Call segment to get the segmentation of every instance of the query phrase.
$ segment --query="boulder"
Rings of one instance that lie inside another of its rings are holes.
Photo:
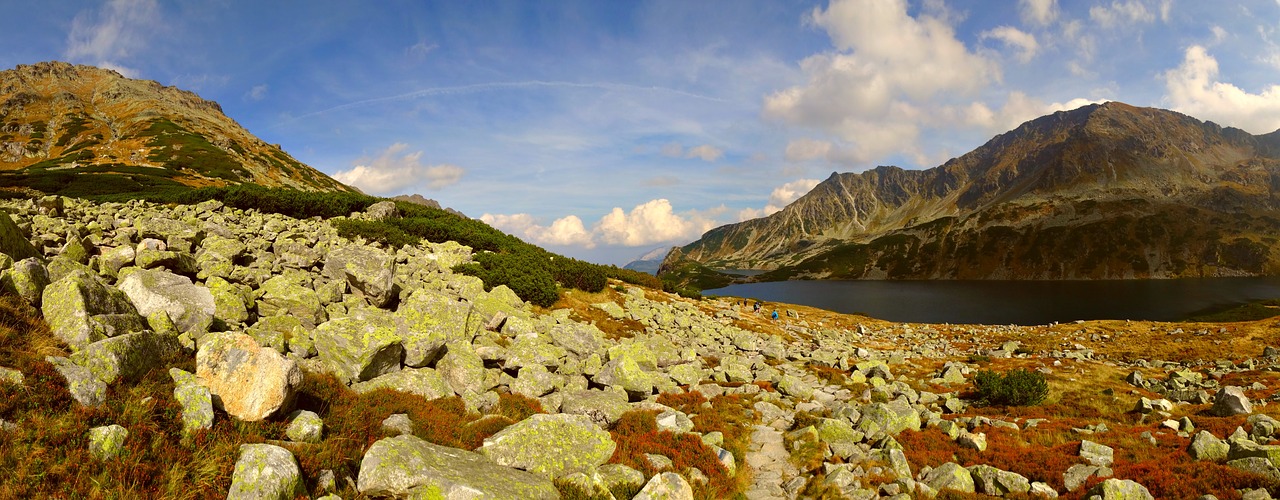
[[[124,442],[128,435],[128,431],[121,425],[111,425],[92,428],[89,432],[89,450],[91,455],[98,460],[108,460],[120,454],[124,448]]]
[[[305,327],[312,328],[324,322],[326,315],[317,295],[314,290],[299,283],[297,279],[287,275],[280,275],[269,279],[261,284],[259,291],[262,295],[257,304],[257,310],[260,316],[264,317],[282,315],[289,315],[298,318]]]
[[[198,384],[195,375],[177,368],[172,368],[168,371],[176,384],[173,392],[174,398],[182,408],[182,419],[184,436],[198,430],[211,429],[213,425],[215,416],[212,401],[212,396],[208,388]]]
[[[857,426],[858,430],[869,436],[879,433],[890,435],[895,435],[906,429],[918,430],[921,425],[919,414],[902,400],[895,400],[890,403],[873,403],[866,406],[863,410],[862,417]]]
[[[599,467],[596,472],[604,486],[616,495],[623,491],[639,491],[646,483],[644,473],[623,464],[607,464]]]
[[[234,467],[230,489],[227,496],[227,500],[291,500],[305,493],[305,486],[300,468],[292,453],[288,450],[279,446],[268,444],[245,444],[240,446],[240,455]]]
[[[531,398],[541,397],[551,392],[555,389],[560,377],[551,373],[544,367],[540,365],[524,366],[519,369],[516,380],[509,385],[512,393],[519,394]]]
[[[1113,448],[1087,440],[1082,440],[1079,452],[1079,456],[1094,466],[1107,467],[1113,463],[1114,452]]]
[[[1113,471],[1109,468],[1092,465],[1081,464],[1077,464],[1070,467],[1063,475],[1063,480],[1065,488],[1069,491],[1075,491],[1081,487],[1092,477],[1108,478],[1113,475]]]
[[[1031,488],[1030,481],[1025,477],[1017,473],[1006,471],[987,465],[976,465],[968,468],[974,482],[975,492],[995,496],[1004,496],[1011,493],[1018,494],[1027,494]]]
[[[580,357],[584,357],[601,351],[603,334],[595,325],[573,323],[554,325],[549,332],[552,342]]]
[[[394,255],[379,249],[358,245],[340,246],[326,254],[323,273],[333,279],[344,279],[356,290],[363,294],[374,307],[386,307],[395,298],[394,283],[396,264]]]
[[[686,479],[680,475],[672,472],[663,472],[653,476],[632,500],[693,500],[693,489]]]
[[[351,388],[358,393],[365,393],[384,388],[406,393],[419,395],[428,400],[453,396],[454,392],[445,381],[438,371],[428,368],[407,368],[402,370],[389,373],[365,382],[353,384]]]
[[[477,354],[471,344],[463,342],[458,342],[449,345],[447,352],[437,364],[437,368],[448,386],[458,395],[477,394],[487,391],[497,385],[487,377],[483,359]]]
[[[369,220],[382,221],[400,217],[400,212],[393,201],[383,201],[372,204],[368,207],[364,214]]]
[[[303,326],[300,320],[291,316],[273,316],[260,319],[244,332],[255,339],[260,345],[271,347],[281,353],[294,352],[305,357],[314,354],[314,345],[311,341],[310,333]]]
[[[43,290],[50,284],[50,278],[44,265],[35,257],[20,260],[14,263],[10,268],[0,272],[0,290],[14,294],[30,305],[40,307]]]
[[[631,409],[626,394],[621,392],[591,389],[578,391],[566,392],[561,408],[561,412],[567,414],[584,415],[588,417],[596,424],[602,427],[607,427],[615,422],[625,413]]]
[[[0,252],[16,261],[24,259],[40,257],[40,253],[30,242],[6,210],[0,210]]]
[[[950,490],[965,493],[972,493],[976,491],[974,480],[969,471],[954,462],[947,462],[933,469],[923,476],[920,481],[937,491]]]
[[[1195,460],[1205,460],[1219,462],[1227,459],[1228,453],[1231,447],[1224,441],[1219,439],[1210,432],[1202,430],[1195,435],[1188,447],[1188,452]]]
[[[88,370],[97,378],[108,385],[120,379],[135,380],[140,378],[164,359],[182,349],[176,337],[145,331],[100,340],[86,346],[71,356],[72,361]]]
[[[105,403],[107,384],[99,379],[88,369],[78,365],[69,359],[62,357],[51,356],[45,358],[66,381],[68,390],[73,398],[83,406],[96,406]]]
[[[401,333],[395,320],[390,313],[366,311],[366,313],[330,320],[318,326],[312,333],[312,340],[320,359],[331,373],[347,383],[366,381],[400,369],[404,350]]]
[[[1090,498],[1099,498],[1102,500],[1154,500],[1154,498],[1146,487],[1134,481],[1111,478],[1105,480],[1091,488],[1087,495]]]
[[[370,496],[384,496],[430,498],[502,498],[534,500],[559,498],[559,493],[549,478],[501,466],[474,452],[435,445],[411,435],[402,435],[378,440],[365,453],[360,465],[357,486],[359,493]]]
[[[498,464],[530,471],[552,479],[573,472],[587,471],[604,464],[612,455],[616,447],[609,433],[597,426],[587,417],[578,415],[554,414],[537,414],[508,427],[486,439],[480,449],[481,453]]]
[[[286,359],[274,350],[260,346],[254,339],[242,333],[220,333],[209,335],[202,341],[196,356],[196,376],[200,384],[208,388],[212,396],[214,404],[236,418],[247,421],[262,420],[282,411],[287,411],[293,400],[296,388],[302,382],[302,372],[293,360]]]
[[[215,321],[220,321],[223,326],[236,326],[244,324],[250,320],[249,303],[239,287],[222,278],[214,276],[207,279],[205,284],[213,299],[214,305],[213,317]],[[295,318],[289,317],[294,321],[301,325],[300,321]],[[280,318],[286,316],[275,316],[271,318]]]
[[[236,261],[242,258],[247,252],[247,246],[237,239],[217,236],[211,236],[202,241],[201,248],[195,255],[196,265],[198,269],[197,276],[204,279],[215,277],[228,278],[232,276]]]
[[[404,334],[405,365],[413,367],[426,366],[438,360],[443,354],[443,349],[446,344],[457,341],[471,342],[474,331],[469,329],[471,310],[470,305],[447,297],[435,291],[423,289],[412,292],[409,298],[400,304],[395,314],[405,326],[406,330]]]
[[[319,415],[313,412],[305,410],[298,410],[291,413],[288,417],[290,422],[286,430],[286,435],[291,441],[307,443],[318,443],[322,440],[324,427],[323,422]]]
[[[101,282],[96,276],[80,270],[76,270],[46,287],[42,292],[41,309],[45,319],[53,332],[75,350],[113,334],[130,333],[109,328],[98,316],[105,315],[122,315],[135,318],[137,327],[145,324],[127,296],[122,292]]]
[[[1234,386],[1226,386],[1218,390],[1213,397],[1213,405],[1210,410],[1210,413],[1215,416],[1223,417],[1246,414],[1252,413],[1252,406],[1248,398],[1244,393],[1242,388]]]

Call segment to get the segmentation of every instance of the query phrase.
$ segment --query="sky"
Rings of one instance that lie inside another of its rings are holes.
[[[0,11],[28,14],[0,17],[0,69],[54,59],[109,68],[128,76],[180,87],[220,103],[225,113],[259,137],[335,178],[374,195],[421,194],[537,245],[574,257],[620,265],[655,248],[689,243],[711,228],[777,212],[834,172],[859,172],[884,164],[919,170],[939,165],[1034,117],[1107,100],[1171,109],[1257,134],[1280,130],[1280,0],[1209,2],[1197,0],[960,0],[386,1],[325,0],[160,2],[155,0],[45,1],[35,10],[26,1],[0,0]]]

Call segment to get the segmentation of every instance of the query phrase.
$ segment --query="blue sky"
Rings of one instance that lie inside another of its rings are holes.
[[[1207,2],[1187,0],[1015,0],[1004,2],[946,0],[728,1],[249,1],[162,2],[146,0],[29,3],[0,0],[4,12],[29,12],[21,16],[0,16],[0,68],[54,59],[110,67],[126,75],[189,89],[220,103],[228,115],[266,141],[280,144],[296,158],[374,195],[420,193],[549,249],[594,261],[620,264],[655,247],[687,243],[709,228],[777,211],[829,175],[889,164],[913,169],[934,167],[1033,117],[1106,99],[1166,108],[1261,134],[1280,128],[1280,1]]]

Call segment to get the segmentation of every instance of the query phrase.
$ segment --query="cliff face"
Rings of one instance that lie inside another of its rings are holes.
[[[224,115],[220,106],[193,93],[150,81],[129,79],[111,70],[47,61],[0,72],[0,182],[6,185],[21,185],[45,191],[61,191],[75,184],[82,189],[106,191],[174,185],[203,186],[247,183],[309,190],[350,191],[348,187],[295,159],[274,145],[267,144]]]
[[[1169,111],[1112,102],[1044,116],[996,137],[974,151],[932,169],[915,171],[883,166],[863,173],[834,174],[796,202],[769,217],[716,228],[682,250],[687,258],[718,268],[777,269],[761,279],[810,278],[1075,279],[1280,274],[1280,252],[1275,245],[1280,229],[1280,132],[1257,136]]]

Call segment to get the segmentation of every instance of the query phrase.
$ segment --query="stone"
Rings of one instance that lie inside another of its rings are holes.
[[[387,307],[395,296],[394,280],[396,272],[396,263],[394,255],[379,249],[357,245],[348,245],[333,249],[326,254],[323,273],[332,279],[345,279],[352,287],[366,297],[374,307]]]
[[[1090,498],[1099,498],[1102,500],[1154,500],[1154,498],[1146,487],[1134,481],[1111,478],[1105,480],[1091,488],[1087,495]]]
[[[1226,442],[1218,438],[1208,431],[1200,431],[1194,437],[1188,447],[1188,453],[1196,460],[1203,460],[1219,462],[1227,459],[1228,454],[1230,447]]]
[[[1227,386],[1219,389],[1213,396],[1213,405],[1210,410],[1210,413],[1215,416],[1223,417],[1246,414],[1252,413],[1252,406],[1249,401],[1242,388],[1234,386]]]
[[[383,221],[400,217],[400,212],[393,201],[383,201],[372,204],[368,207],[364,213],[368,219],[376,221]]]
[[[1274,481],[1280,481],[1280,470],[1271,461],[1266,458],[1255,456],[1254,457],[1240,458],[1227,461],[1226,465],[1235,469],[1243,471],[1268,478]]]
[[[604,486],[621,499],[620,492],[625,491],[639,491],[646,483],[644,473],[623,464],[607,464],[599,467],[596,472]]]
[[[609,433],[597,426],[587,416],[560,414],[537,414],[512,425],[485,439],[479,452],[498,464],[525,470],[551,478],[558,477],[573,472],[587,471],[604,464],[612,455],[616,447]]]
[[[122,426],[114,425],[96,427],[89,430],[89,450],[91,455],[98,460],[108,460],[120,454],[124,449],[124,444],[129,432]]]
[[[1018,494],[1027,494],[1031,489],[1031,484],[1027,478],[1019,474],[1003,470],[987,465],[976,465],[968,468],[975,485],[975,492],[995,496],[1004,496],[1011,493]]]
[[[471,344],[459,342],[450,345],[447,352],[437,364],[437,369],[443,377],[447,385],[458,395],[477,394],[487,391],[496,385],[488,380],[483,360],[475,351]]]
[[[279,446],[268,444],[245,444],[240,446],[240,454],[233,471],[231,485],[227,496],[228,500],[291,500],[305,493],[305,486],[300,468],[293,454],[288,450]]]
[[[4,210],[0,210],[0,252],[17,261],[29,258],[41,257],[39,251],[33,246],[14,221],[9,213]]]
[[[918,430],[921,426],[921,420],[917,412],[900,399],[890,403],[873,403],[866,406],[863,410],[862,416],[856,428],[860,431],[869,436],[879,433],[895,435],[906,429]]]
[[[145,324],[127,296],[122,292],[101,282],[97,277],[82,270],[76,270],[47,286],[42,292],[41,309],[44,317],[54,334],[67,343],[75,351],[91,343],[107,337],[109,333],[114,334],[130,333],[126,331],[113,331],[107,328],[95,316],[117,314],[135,317],[138,326]]]
[[[603,334],[599,329],[591,325],[583,325],[575,323],[554,325],[549,331],[549,335],[554,343],[580,357],[584,357],[601,351]]]
[[[936,491],[951,490],[964,493],[975,493],[974,479],[968,470],[953,462],[947,462],[935,468],[923,476],[921,482]]]
[[[213,299],[214,305],[213,319],[220,322],[225,326],[243,325],[250,319],[249,302],[245,297],[241,289],[222,278],[216,276],[207,278],[205,284]],[[287,317],[301,325],[300,321],[290,316],[274,316],[273,318],[282,318]]]
[[[444,353],[444,346],[451,342],[465,341],[471,343],[473,330],[467,329],[472,311],[468,304],[449,298],[431,290],[421,289],[415,291],[399,304],[395,315],[405,326],[403,343],[405,351],[404,365],[414,367],[426,366],[437,361]]]
[[[324,322],[326,316],[325,311],[319,300],[318,296],[314,290],[301,284],[294,278],[284,275],[279,275],[264,281],[259,289],[262,295],[257,304],[257,310],[260,316],[264,317],[282,315],[289,315],[298,318],[305,327],[312,328]]]
[[[1113,448],[1086,440],[1082,440],[1080,447],[1079,456],[1091,464],[1102,467],[1109,467],[1113,462],[1114,452]]]
[[[675,433],[686,433],[692,431],[694,424],[688,415],[677,410],[665,410],[656,415],[655,419],[658,429],[668,431]]]
[[[985,433],[973,433],[966,431],[961,431],[956,440],[959,445],[981,452],[986,451],[987,447],[987,439]]]
[[[49,356],[45,358],[66,381],[68,390],[73,398],[83,406],[96,406],[105,403],[107,384],[99,379],[88,369],[78,365],[69,359],[64,357]]]
[[[499,465],[474,452],[435,445],[411,435],[403,435],[378,440],[367,450],[362,459],[357,480],[357,489],[362,495],[426,498],[502,498],[535,500],[559,498],[559,493],[549,478]]]
[[[348,383],[365,381],[399,370],[404,351],[401,334],[394,318],[389,313],[369,311],[364,317],[352,316],[330,320],[318,326],[311,334],[316,351],[328,370],[341,380]]]
[[[690,500],[694,499],[692,486],[681,475],[671,472],[665,472],[654,475],[636,495],[632,500]]]
[[[69,232],[66,238],[65,244],[59,249],[58,254],[63,257],[80,264],[87,264],[90,256],[92,245],[87,244],[79,235],[74,232]]]
[[[1057,491],[1047,484],[1042,482],[1033,482],[1031,484],[1029,492],[1031,496],[1043,498],[1058,498],[1059,495]]]
[[[1074,491],[1082,487],[1087,480],[1092,477],[1111,477],[1113,473],[1112,469],[1093,465],[1077,464],[1070,467],[1063,475],[1064,481],[1064,485],[1068,491]]]
[[[134,247],[126,245],[113,248],[103,251],[99,257],[98,264],[100,270],[105,274],[111,276],[116,276],[122,269],[135,263],[136,259],[136,251]]]
[[[654,388],[654,377],[651,372],[645,370],[641,364],[642,360],[630,355],[628,351],[621,351],[619,355],[614,355],[611,350],[611,358],[593,378],[594,382],[602,385],[620,388],[625,391],[633,397],[642,398],[652,395]],[[656,360],[651,366],[656,367]]]
[[[319,415],[313,412],[305,410],[298,410],[291,413],[288,417],[290,422],[286,430],[286,436],[291,440],[296,442],[311,443],[318,443],[322,440],[324,427],[323,422]]]
[[[453,396],[454,392],[445,381],[438,371],[430,368],[408,368],[386,374],[367,381],[354,384],[350,387],[357,393],[366,393],[379,389],[385,388],[397,391],[421,396],[425,399],[430,400]]]
[[[302,381],[302,372],[293,360],[286,359],[274,350],[260,346],[253,338],[241,333],[217,333],[208,335],[200,344],[196,357],[196,376],[200,384],[208,388],[215,405],[238,419],[246,421],[258,421],[288,410],[293,401],[297,387]]]
[[[38,307],[41,305],[43,291],[50,283],[50,278],[44,265],[35,257],[18,260],[11,267],[0,272],[0,290],[6,291],[17,296],[30,305]]]
[[[20,386],[24,384],[24,376],[21,371],[15,369],[0,367],[0,384],[11,384]]]
[[[537,398],[545,395],[554,390],[558,379],[556,375],[551,373],[544,367],[540,365],[532,365],[519,368],[516,380],[509,385],[512,393],[519,394],[531,398]]]
[[[587,390],[567,392],[562,403],[561,412],[567,414],[584,415],[588,417],[597,425],[605,427],[614,423],[625,413],[631,409],[626,394],[621,392],[591,389]]]
[[[140,378],[161,361],[182,349],[177,338],[148,331],[143,331],[105,339],[89,344],[71,356],[72,361],[88,370],[97,378],[108,385],[120,379],[132,381]]]
[[[407,414],[397,413],[389,416],[381,422],[381,428],[386,433],[396,435],[407,435],[412,434],[413,426],[413,422]]]
[[[199,430],[212,429],[215,417],[211,394],[207,387],[199,385],[195,375],[176,368],[171,368],[169,372],[175,383],[173,394],[175,399],[182,408],[182,419],[184,436]]]

